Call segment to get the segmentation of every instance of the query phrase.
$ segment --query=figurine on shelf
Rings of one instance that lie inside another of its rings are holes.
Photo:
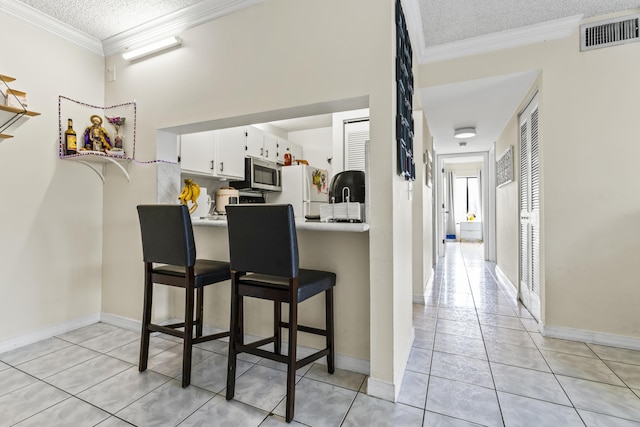
[[[84,133],[84,150],[104,152],[112,148],[110,139],[108,133],[102,126],[102,118],[97,115],[92,115],[90,119],[92,124],[91,126],[87,127]]]

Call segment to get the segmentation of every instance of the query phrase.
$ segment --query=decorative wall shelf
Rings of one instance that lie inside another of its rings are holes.
[[[130,183],[129,165],[135,161],[136,113],[136,103],[132,102],[120,104],[108,107],[100,107],[73,100],[63,96],[59,96],[59,157],[63,160],[70,160],[84,165],[92,169],[104,183],[106,166],[110,164],[115,165],[125,176]],[[114,143],[116,133],[123,137],[122,144],[124,155],[112,155],[106,152],[101,151],[79,150],[84,146],[86,128],[91,127],[91,118],[94,114],[104,119],[101,126],[107,131],[112,144]],[[72,119],[77,134],[78,148],[77,154],[64,155],[64,133],[68,117]],[[117,132],[115,125],[110,124],[108,120],[115,117],[124,118],[124,124],[120,126],[121,132]]]
[[[126,177],[128,182],[130,182],[130,176],[127,169],[128,165],[133,161],[133,159],[119,156],[110,156],[110,155],[98,152],[87,152],[78,154],[59,157],[62,159],[74,161],[85,165],[91,168],[101,179],[104,184],[105,178],[104,169],[107,164],[112,164],[116,165]]]
[[[4,86],[5,90],[2,96],[6,98],[10,97],[14,100],[13,104],[18,106],[13,106],[0,104],[0,140],[13,137],[13,135],[3,133],[9,129],[15,129],[24,123],[28,118],[40,115],[40,113],[27,110],[18,97],[11,93],[15,92],[17,91],[11,91],[8,84],[16,79],[14,78],[0,74],[0,80]]]

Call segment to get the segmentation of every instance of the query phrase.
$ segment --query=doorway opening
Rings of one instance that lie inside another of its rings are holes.
[[[484,260],[495,261],[495,189],[494,157],[493,149],[488,152],[442,155],[437,156],[438,173],[436,173],[436,231],[438,246],[438,256],[442,257],[447,253],[445,249],[447,242],[458,242],[465,241],[483,242]]]

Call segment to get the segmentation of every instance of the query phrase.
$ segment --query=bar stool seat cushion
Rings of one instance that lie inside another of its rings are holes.
[[[230,266],[228,262],[217,261],[213,260],[197,259],[194,264],[195,288],[199,288],[210,284],[228,280],[230,280]],[[169,265],[162,265],[153,268],[153,272],[155,273],[179,277],[185,277],[185,268],[181,266]]]
[[[336,274],[331,272],[306,269],[299,269],[298,282],[298,302],[301,302],[317,294],[325,291],[336,285]],[[242,275],[238,283],[259,288],[288,290],[289,286],[288,278],[261,274]]]

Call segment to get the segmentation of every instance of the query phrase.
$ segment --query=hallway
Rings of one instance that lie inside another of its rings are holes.
[[[336,369],[335,375],[327,375],[325,366],[317,363],[298,370],[295,419],[290,426],[427,426],[440,427],[489,426],[563,427],[572,426],[640,427],[640,352],[541,337],[535,322],[496,281],[491,264],[483,262],[482,244],[450,243],[438,267],[425,305],[414,304],[415,339],[397,404],[366,395],[366,375]],[[137,368],[139,332],[99,323],[0,354],[0,426],[179,426],[284,426],[284,379],[283,365],[244,354],[239,361],[235,400],[225,401],[227,347],[224,341],[203,342],[194,352],[191,387],[180,388],[181,345],[170,337],[152,337],[148,371],[139,375]]]
[[[470,243],[447,243],[446,256],[437,268],[433,285],[426,297],[426,306],[414,305],[414,322],[416,338],[404,382],[400,401],[416,406],[425,405],[425,426],[468,426],[477,424],[488,426],[640,426],[640,351],[628,350],[543,337],[538,331],[537,324],[511,294],[504,292],[496,280],[491,263],[484,263],[482,245]]]

